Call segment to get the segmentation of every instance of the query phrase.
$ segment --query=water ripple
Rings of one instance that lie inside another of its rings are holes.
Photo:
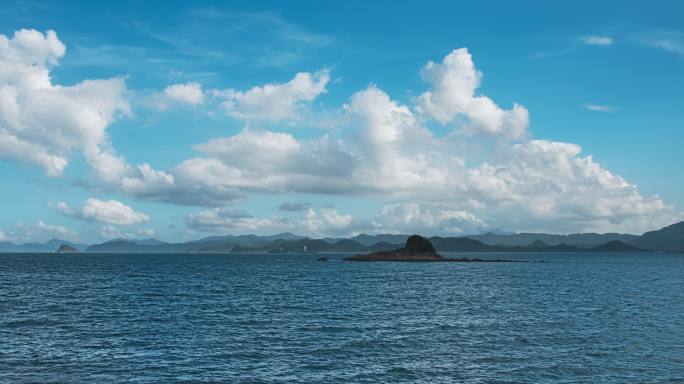
[[[548,262],[506,264],[352,263],[338,262],[343,256],[329,256],[331,263],[316,263],[317,255],[0,255],[0,382],[261,383],[443,383],[513,383],[536,382],[575,383],[684,383],[684,255],[511,255],[506,257]]]

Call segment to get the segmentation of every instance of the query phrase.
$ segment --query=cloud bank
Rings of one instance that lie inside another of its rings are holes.
[[[671,223],[682,216],[656,196],[643,197],[635,186],[604,168],[576,144],[533,139],[529,127],[529,110],[517,103],[506,109],[478,91],[483,79],[467,48],[457,48],[438,61],[428,61],[420,72],[428,88],[409,102],[400,102],[374,84],[353,93],[339,109],[339,128],[316,137],[301,138],[289,132],[259,128],[258,122],[295,122],[307,112],[307,106],[327,90],[330,71],[300,72],[287,82],[259,85],[242,92],[234,89],[204,90],[200,83],[173,84],[160,92],[166,102],[200,106],[208,95],[219,100],[219,110],[247,125],[240,133],[214,138],[192,146],[197,154],[164,171],[145,164],[133,165],[115,151],[108,138],[107,128],[116,117],[130,113],[124,79],[86,80],[71,87],[52,84],[50,70],[67,51],[54,32],[21,31],[10,38],[0,35],[0,156],[41,167],[49,176],[59,176],[67,165],[71,150],[80,150],[93,172],[93,179],[103,189],[140,199],[202,207],[185,218],[188,228],[211,232],[286,230],[319,235],[367,232],[412,232],[459,234],[492,227],[566,232],[582,230],[639,232]],[[330,208],[299,207],[297,217],[258,217],[232,208],[237,200],[255,194],[283,194],[291,192],[371,198],[382,202],[382,211],[362,217]],[[115,200],[88,199],[80,209],[57,207],[65,213],[111,225],[128,225],[146,221],[150,218]],[[433,126],[445,126],[451,132],[440,137],[433,133]],[[591,40],[601,46],[606,41]]]
[[[143,213],[137,212],[130,207],[116,200],[111,200],[105,201],[93,198],[89,198],[84,203],[82,207],[78,209],[74,209],[70,207],[64,202],[59,202],[53,206],[57,211],[65,215],[85,220],[115,225],[131,225],[149,221],[149,216]]]

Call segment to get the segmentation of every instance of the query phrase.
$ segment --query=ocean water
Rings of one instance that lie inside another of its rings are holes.
[[[684,383],[684,255],[648,254],[542,254],[484,255],[488,257],[547,261],[543,263],[353,263],[340,261],[342,255],[328,255],[330,262],[317,262],[317,254],[270,254],[262,255],[0,255],[0,382],[170,383],[175,382],[290,383]]]

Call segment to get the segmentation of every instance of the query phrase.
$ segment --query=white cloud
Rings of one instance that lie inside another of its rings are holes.
[[[41,166],[49,176],[61,175],[68,163],[70,152],[75,149],[82,151],[88,163],[109,150],[106,129],[118,114],[131,112],[124,96],[126,89],[123,79],[117,78],[106,80],[86,80],[71,86],[53,85],[49,71],[67,51],[53,30],[44,34],[34,30],[21,30],[15,32],[12,39],[0,34],[0,157]]]
[[[36,225],[31,226],[21,225],[19,227],[20,236],[23,241],[45,241],[57,237],[62,239],[71,240],[77,236],[76,232],[63,226],[46,224],[43,220],[39,220]]]
[[[48,73],[66,51],[53,32],[18,31],[11,40],[0,34],[0,156],[42,166],[50,176],[62,174],[72,150],[80,150],[102,187],[139,198],[206,207],[222,207],[234,200],[255,193],[303,193],[372,196],[387,206],[382,213],[371,220],[340,213],[334,209],[306,210],[302,218],[257,218],[221,208],[208,209],[188,216],[188,225],[200,230],[274,228],[320,234],[352,232],[359,228],[405,230],[412,223],[427,230],[468,231],[483,224],[520,230],[536,229],[565,231],[582,230],[638,232],[674,222],[680,215],[656,196],[644,198],[635,187],[580,153],[582,148],[573,144],[539,140],[527,141],[529,120],[527,108],[519,105],[504,111],[487,96],[475,95],[483,75],[476,69],[466,48],[451,51],[440,63],[428,62],[421,75],[432,87],[417,98],[414,107],[401,104],[374,85],[353,94],[341,111],[340,131],[302,140],[289,133],[246,128],[236,135],[216,138],[193,146],[199,154],[167,170],[155,170],[149,164],[132,165],[111,146],[105,130],[118,114],[128,112],[123,79],[87,80],[72,86],[53,85]],[[305,104],[324,92],[329,79],[327,70],[314,73],[299,73],[289,83],[269,84],[244,91],[227,90],[219,93],[229,114],[244,120],[295,121]],[[144,222],[150,218],[115,200],[105,201],[90,199],[76,211],[65,205],[54,207],[61,212],[110,225],[124,225]],[[466,135],[449,134],[437,138],[425,125],[428,117],[442,124],[453,124],[454,132],[482,133],[497,140],[474,141]],[[175,88],[175,100],[198,101]],[[517,139],[517,145],[501,139]]]
[[[353,228],[361,228],[362,224],[351,215],[341,214],[334,208],[323,208],[316,210],[310,208],[299,218],[287,218],[279,216],[273,216],[266,218],[257,218],[244,211],[223,207],[189,214],[186,218],[187,225],[192,229],[207,232],[224,233],[228,232],[249,233],[270,233],[286,231],[302,231],[311,236],[324,236],[332,234],[338,234],[359,233]]]
[[[674,210],[657,197],[647,198],[641,196],[636,187],[607,171],[588,156],[580,156],[581,148],[573,144],[537,140],[511,145],[502,142],[484,162],[467,165],[464,159],[470,154],[454,137],[436,138],[419,125],[409,109],[396,103],[375,86],[355,94],[346,109],[359,129],[345,140],[329,140],[334,150],[320,151],[307,140],[298,140],[291,136],[272,132],[244,132],[221,141],[198,146],[211,157],[194,159],[203,164],[213,164],[208,170],[193,169],[197,179],[234,191],[285,192],[324,192],[354,195],[375,195],[399,202],[388,205],[386,212],[396,217],[411,217],[414,225],[437,230],[442,227],[452,228],[452,232],[469,231],[488,222],[496,226],[520,229],[544,228],[565,231],[582,228],[600,231],[619,229],[634,232],[669,224],[677,218]],[[328,153],[339,153],[345,166],[337,172],[320,164]],[[399,218],[384,222],[383,229],[407,228]],[[411,206],[410,201],[430,201],[433,205]],[[267,153],[260,162],[247,154]],[[248,218],[245,222],[265,224],[256,218]],[[511,217],[517,220],[503,222]]]
[[[482,73],[476,69],[467,48],[461,48],[453,51],[446,56],[441,63],[429,61],[422,71],[422,78],[431,85],[432,89],[421,94],[417,100],[417,110],[422,114],[432,118],[442,124],[450,123],[461,117],[467,119],[463,127],[466,132],[483,133],[497,137],[511,139],[521,138],[527,135],[527,130],[529,123],[528,111],[523,105],[514,104],[512,110],[503,110],[489,98],[485,96],[476,96],[475,92],[480,85],[482,78]]]
[[[442,234],[449,235],[469,234],[478,233],[488,225],[473,214],[463,209],[449,207],[449,202],[433,203],[409,203],[395,203],[386,205],[382,210],[380,218],[376,219],[380,232],[393,233],[406,233],[415,232],[436,235]]]
[[[608,105],[590,104],[585,104],[584,106],[587,110],[599,112],[614,112],[616,109],[616,107]]]
[[[164,95],[171,100],[192,105],[201,104],[205,98],[200,84],[195,82],[190,82],[190,83],[170,85],[163,91]]]
[[[66,236],[70,237],[75,235],[75,232],[66,228],[66,227],[58,225],[49,225],[45,223],[45,222],[41,220],[37,224],[35,228],[39,231],[46,234],[50,234],[62,236]]]
[[[262,86],[256,86],[246,91],[240,91],[229,89],[215,92],[217,96],[224,99],[223,106],[228,114],[239,119],[250,120],[265,120],[277,122],[283,120],[297,120],[304,103],[312,100],[326,91],[326,86],[329,81],[329,70],[323,70],[313,73],[303,72],[297,73],[293,79],[286,83],[275,83]]]
[[[490,214],[498,218],[497,226],[513,228],[524,226],[530,229],[541,229],[567,232],[581,228],[594,231],[617,231],[638,232],[667,225],[677,220],[678,213],[656,196],[648,198],[641,195],[635,186],[594,162],[591,156],[580,156],[581,148],[575,144],[538,140],[533,140],[502,150],[498,158],[470,170],[467,183],[470,187],[471,195],[489,209]]]
[[[21,222],[17,223],[14,229],[6,233],[0,230],[0,241],[10,241],[16,244],[31,242],[44,242],[51,239],[58,238],[64,240],[73,241],[77,240],[79,236],[75,231],[60,225],[52,225],[47,223],[43,220],[39,220],[34,224],[28,224]]]
[[[368,229],[407,230],[411,224],[437,233],[449,227],[449,233],[469,232],[486,225],[523,230],[539,229],[564,231],[583,230],[637,232],[673,222],[677,216],[673,209],[657,197],[644,198],[634,186],[595,163],[590,156],[582,156],[580,147],[574,144],[537,140],[513,144],[495,140],[493,149],[481,162],[472,158],[472,143],[462,141],[462,136],[435,137],[421,125],[409,108],[394,101],[379,88],[372,86],[352,96],[345,109],[354,128],[345,136],[336,138],[326,135],[316,139],[297,139],[291,134],[247,129],[236,135],[212,140],[194,147],[205,155],[184,161],[172,171],[170,188],[161,188],[147,198],[186,204],[218,206],[252,193],[329,193],[347,195],[376,196],[388,201],[385,218],[374,218],[378,226],[366,225]],[[259,227],[295,231],[296,224],[303,230],[324,232],[325,228],[351,231],[359,227],[362,218],[351,217],[352,226],[340,227],[314,226],[311,220],[300,219],[235,217],[229,212],[218,209],[192,216],[188,223],[195,229],[217,228],[246,230]],[[431,204],[412,205],[412,201]]]
[[[93,198],[88,198],[80,209],[73,209],[63,202],[59,202],[53,205],[54,209],[63,214],[85,220],[92,221],[114,225],[131,225],[149,221],[149,216],[143,213],[137,212],[130,207],[116,200],[111,200],[105,201]]]
[[[608,36],[586,35],[580,38],[581,42],[587,45],[602,46],[611,46],[614,42],[613,38]]]
[[[302,233],[312,236],[350,236],[361,233],[427,233],[431,235],[453,235],[477,233],[488,226],[473,214],[459,209],[449,209],[443,204],[394,203],[386,205],[378,215],[370,219],[364,219],[340,212],[336,208],[305,209],[299,217],[289,218],[276,215],[264,218],[257,218],[244,211],[224,207],[206,210],[190,214],[186,217],[186,222],[190,228],[197,231],[219,233],[261,233],[265,234],[286,231]]]
[[[196,82],[190,82],[188,83],[168,85],[162,92],[155,94],[152,98],[152,102],[155,107],[159,109],[164,110],[171,108],[174,105],[181,105],[198,106],[205,102],[205,95],[201,85]]]

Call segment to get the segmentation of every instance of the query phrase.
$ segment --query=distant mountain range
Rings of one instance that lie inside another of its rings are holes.
[[[169,243],[154,239],[116,239],[103,243],[90,245],[78,244],[56,239],[43,243],[14,244],[9,242],[0,242],[0,252],[41,252],[56,252],[63,244],[85,253],[231,253],[254,252],[376,252],[397,249],[405,243],[409,235],[399,234],[358,235],[350,238],[331,238],[315,239],[288,233],[267,236],[249,235],[213,236],[198,240],[180,243]],[[438,252],[638,252],[655,251],[677,253],[684,253],[684,222],[680,222],[659,230],[648,232],[640,236],[614,233],[601,234],[589,233],[562,235],[539,233],[508,233],[502,232],[456,237],[433,237],[429,238]]]
[[[0,252],[7,253],[47,253],[56,251],[61,245],[65,244],[78,250],[82,251],[89,247],[87,244],[76,244],[68,241],[57,239],[52,239],[43,243],[32,243],[16,244],[9,242],[0,242]]]

